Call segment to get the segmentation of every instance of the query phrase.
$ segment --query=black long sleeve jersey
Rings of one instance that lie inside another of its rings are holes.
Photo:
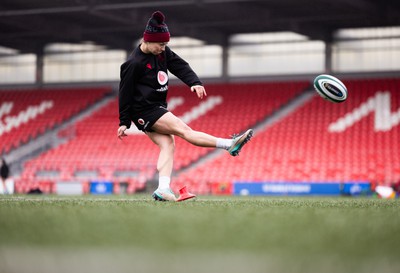
[[[168,70],[183,82],[190,87],[196,85],[202,85],[202,83],[196,74],[191,68],[188,63],[176,54],[168,47],[160,55],[146,54],[142,52],[139,45],[132,53],[127,61],[121,65],[120,75],[119,96],[119,117],[120,121],[119,126],[124,125],[130,127],[133,115],[146,111],[159,106],[167,107],[168,77]]]

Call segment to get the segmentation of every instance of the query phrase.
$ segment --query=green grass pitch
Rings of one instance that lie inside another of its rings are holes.
[[[177,272],[275,272],[400,272],[400,201],[368,198],[236,197],[201,197],[196,200],[179,203],[156,202],[146,195],[118,196],[87,196],[77,197],[41,196],[0,196],[0,272],[38,272],[42,273],[53,272]]]

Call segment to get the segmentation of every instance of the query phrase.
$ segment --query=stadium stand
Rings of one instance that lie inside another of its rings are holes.
[[[110,91],[110,88],[74,88],[72,89],[60,89],[14,90],[0,91],[0,137],[1,147],[0,154],[5,154],[25,143],[33,139],[47,131],[54,128],[94,103]]]
[[[256,181],[321,182],[367,181],[377,183],[392,183],[400,179],[400,155],[399,151],[400,119],[400,79],[372,79],[368,80],[350,80],[344,81],[349,91],[349,97],[345,103],[335,104],[324,100],[316,94],[313,98],[295,111],[277,123],[256,134],[251,143],[238,158],[231,158],[224,153],[207,162],[180,174],[174,181],[175,190],[185,184],[190,186],[192,192],[203,194],[210,194],[217,184],[225,186],[234,181],[251,182]],[[266,96],[263,101],[271,100],[271,96]]]
[[[26,163],[20,181],[43,181],[44,185],[49,180],[79,180],[83,182],[93,180],[112,181],[118,183],[124,181],[129,183],[127,192],[131,193],[143,188],[146,181],[153,178],[155,174],[158,149],[143,133],[132,131],[130,136],[121,141],[116,137],[116,131],[118,124],[118,103],[117,98],[102,107],[88,117],[76,123],[70,130],[74,132],[75,137],[66,143],[48,151]],[[226,137],[230,134],[237,133],[254,126],[309,86],[309,82],[268,83],[248,83],[216,84],[207,86],[208,97],[200,101],[186,86],[175,86],[170,89],[169,107],[173,108],[174,114],[181,117],[194,129],[211,133],[217,136]],[[195,147],[176,137],[175,171],[181,170],[213,150]],[[43,172],[48,176],[52,173],[53,177],[40,177]],[[24,192],[28,187],[16,189]],[[53,189],[46,187],[49,192]]]
[[[209,110],[205,115],[188,123],[194,129],[212,134],[221,137],[228,137],[233,134],[242,132],[262,121],[266,116],[270,115],[289,100],[303,91],[308,86],[308,82],[295,82],[281,83],[278,82],[274,83],[253,83],[219,84],[207,86],[208,98],[215,95],[222,97],[222,102],[220,106]],[[179,138],[176,138],[176,155],[175,170],[178,170],[188,165],[211,151],[200,147],[195,147]],[[183,88],[178,94],[185,94],[185,103],[174,110],[174,114],[182,117],[198,104],[199,100],[196,96],[188,95],[187,89]]]
[[[270,126],[260,130],[241,154],[234,158],[223,152],[210,160],[200,161],[214,150],[195,147],[176,137],[175,175],[172,184],[175,190],[186,184],[196,194],[206,194],[224,191],[229,188],[233,181],[241,181],[340,182],[353,181],[392,182],[400,179],[399,137],[400,133],[400,79],[344,80],[349,92],[349,98],[345,103],[335,104],[324,100],[316,94],[292,113]],[[129,137],[121,141],[116,138],[118,103],[115,98],[86,118],[72,125],[60,134],[70,130],[74,132],[74,138],[56,148],[50,150],[27,162],[21,177],[22,183],[17,183],[16,191],[21,193],[37,187],[46,192],[54,192],[54,180],[74,181],[80,180],[88,191],[88,180],[116,181],[115,191],[119,191],[119,182],[128,182],[127,192],[132,193],[143,188],[146,182],[156,174],[157,147],[143,134],[132,129]],[[310,82],[283,82],[279,83],[245,83],[215,84],[207,86],[208,95],[207,99],[199,100],[184,86],[172,86],[168,103],[175,114],[188,122],[192,128],[222,137],[241,132],[250,127],[255,127],[305,90],[310,88]],[[195,167],[189,168],[193,162]]]

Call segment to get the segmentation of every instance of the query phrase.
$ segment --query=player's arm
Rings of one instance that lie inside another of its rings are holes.
[[[204,96],[208,96],[207,95],[205,88],[201,85],[195,85],[191,87],[191,91],[196,93],[198,97],[198,98],[202,99]]]
[[[197,75],[193,70],[188,63],[175,53],[168,47],[166,47],[166,53],[168,69],[171,73],[178,77],[179,79],[190,87],[192,92],[195,92],[200,99],[207,95],[202,83]]]
[[[134,75],[135,71],[134,66],[132,63],[127,62],[121,65],[120,78],[121,78],[119,88],[119,126],[117,134],[119,138],[126,136],[125,131],[126,129],[130,128],[131,124],[131,116],[130,118],[132,98],[134,90]]]

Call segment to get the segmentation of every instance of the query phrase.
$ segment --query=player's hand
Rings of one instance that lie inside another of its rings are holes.
[[[199,99],[201,99],[205,96],[207,96],[207,94],[204,87],[200,85],[195,85],[191,87],[191,91],[196,93]]]
[[[118,130],[117,134],[118,138],[122,140],[122,138],[127,136],[127,134],[125,134],[125,130],[127,129],[127,126],[123,125],[119,127]]]

